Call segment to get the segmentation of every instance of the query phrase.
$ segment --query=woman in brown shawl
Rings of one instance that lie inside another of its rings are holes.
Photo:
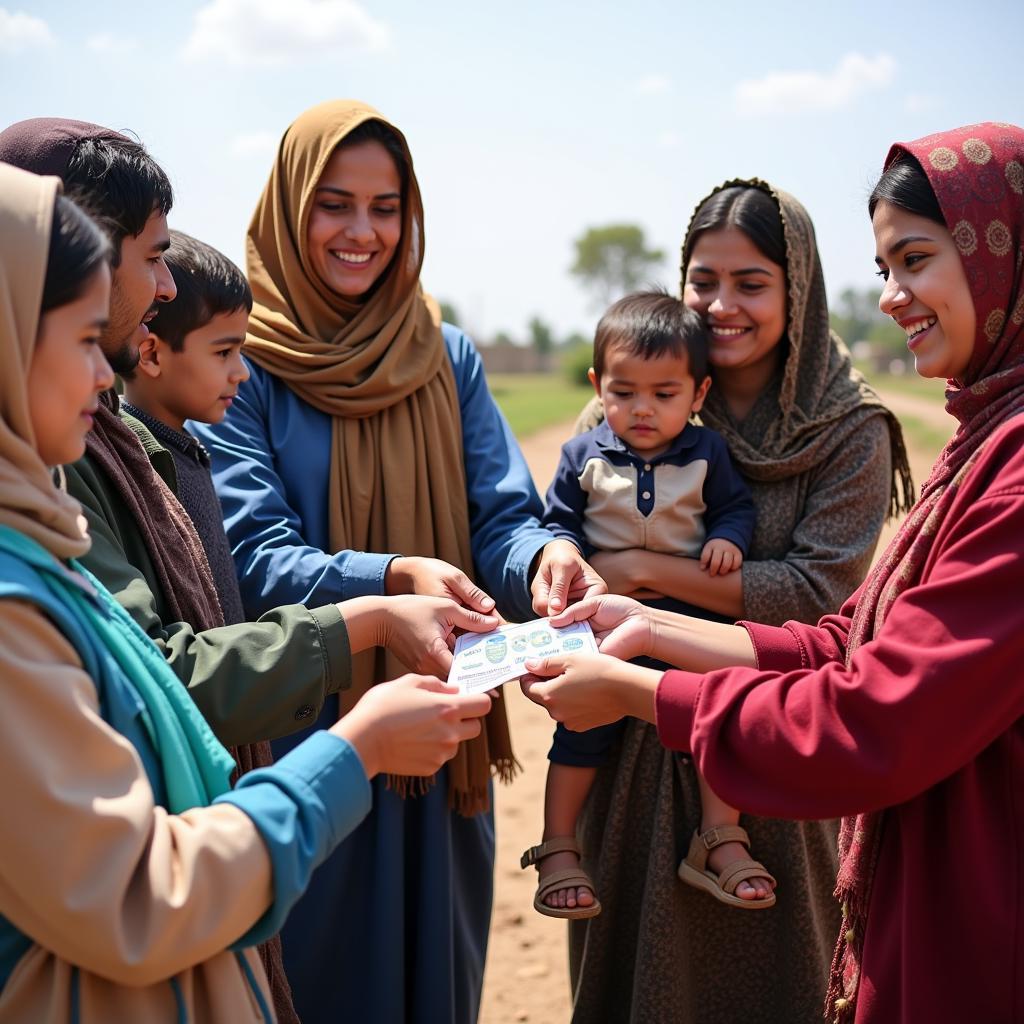
[[[254,366],[223,424],[199,432],[208,446],[248,613],[254,616],[282,600],[308,602],[406,590],[452,596],[482,611],[494,606],[475,579],[511,618],[543,613],[602,585],[574,548],[538,527],[541,507],[518,447],[487,391],[479,358],[466,335],[440,321],[438,307],[418,283],[424,250],[423,208],[405,137],[371,107],[338,100],[307,110],[287,130],[250,227],[246,258],[255,301],[245,351]],[[464,745],[433,786],[398,778],[375,787],[373,813],[338,852],[290,918],[284,934],[286,965],[302,1021],[467,1022],[476,1020],[490,915],[494,839],[490,799],[490,773],[509,779],[515,766],[503,705],[498,701],[480,738]],[[370,686],[395,674],[396,665],[372,657],[355,666],[353,687],[340,700],[343,711]],[[321,720],[337,718],[338,704],[329,699]],[[278,756],[295,741],[274,745]]]
[[[829,329],[824,283],[810,217],[796,199],[760,181],[732,181],[718,188],[697,207],[682,247],[683,300],[706,318],[711,334],[712,386],[701,414],[704,424],[722,433],[753,494],[757,516],[753,545],[739,573],[708,578],[692,560],[640,550],[598,555],[592,559],[613,593],[670,596],[733,621],[743,616],[777,624],[794,617],[813,619],[837,606],[866,574],[885,516],[907,502],[910,484],[899,425],[851,366],[846,348]],[[818,1021],[839,915],[831,896],[836,867],[836,821],[796,823],[744,816],[752,851],[778,879],[778,903],[763,914],[738,913],[679,881],[676,871],[701,820],[696,774],[689,758],[664,749],[653,726],[631,719],[616,757],[601,770],[583,818],[581,839],[604,910],[598,917],[569,925],[575,1024],[613,1020],[647,1023]],[[715,871],[748,852],[727,843],[709,863]],[[589,427],[600,409],[589,408],[582,419]]]

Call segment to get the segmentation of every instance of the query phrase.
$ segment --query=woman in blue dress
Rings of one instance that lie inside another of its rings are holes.
[[[542,507],[517,444],[488,393],[479,356],[467,336],[440,321],[438,306],[419,286],[424,243],[421,199],[405,138],[370,106],[337,100],[308,110],[287,129],[249,230],[246,258],[255,300],[245,350],[253,368],[222,424],[200,431],[209,448],[247,612],[254,616],[284,601],[321,603],[367,594],[411,592],[447,595],[483,612],[497,606],[511,619],[552,612],[604,586],[570,543],[555,540],[538,525]],[[510,778],[515,765],[503,705],[497,701],[480,738],[466,744],[430,785],[392,776],[375,787],[373,812],[320,871],[283,930],[284,957],[299,1013],[306,1024],[347,1019],[387,1024],[476,1021],[491,908],[494,841],[490,777]],[[332,721],[373,684],[396,674],[399,668],[376,656],[355,667],[353,687],[325,707],[318,726]],[[279,755],[302,739],[300,733],[274,744]]]

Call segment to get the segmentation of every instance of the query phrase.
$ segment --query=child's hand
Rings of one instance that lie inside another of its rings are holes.
[[[736,545],[729,541],[721,538],[715,538],[707,541],[702,550],[700,560],[700,568],[711,576],[724,576],[739,569],[743,561],[742,553]]]

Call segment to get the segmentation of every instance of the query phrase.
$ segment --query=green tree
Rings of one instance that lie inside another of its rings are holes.
[[[554,335],[550,327],[538,316],[534,316],[529,322],[528,327],[530,343],[542,360],[547,361],[555,345]]]
[[[441,313],[441,317],[444,322],[457,326],[461,325],[461,319],[454,305],[446,300],[442,300],[439,302]]]
[[[873,328],[885,319],[878,309],[878,300],[881,293],[876,289],[864,289],[846,288],[840,294],[837,302],[832,309],[830,320],[832,328],[850,345],[869,338]]]
[[[636,225],[617,224],[590,228],[574,242],[575,260],[569,271],[593,294],[596,304],[603,309],[614,300],[629,292],[637,289],[664,258],[664,251],[648,248],[642,228]]]

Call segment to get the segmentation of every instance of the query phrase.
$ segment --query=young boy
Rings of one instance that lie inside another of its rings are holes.
[[[221,507],[212,482],[209,457],[203,445],[184,428],[185,420],[217,424],[225,415],[240,384],[250,376],[241,354],[253,299],[247,282],[240,270],[217,250],[179,231],[170,231],[171,243],[164,256],[177,288],[175,301],[161,304],[140,347],[140,364],[126,377],[124,410],[144,423],[173,458],[179,500],[192,521],[205,549],[227,625],[246,620],[234,567],[222,521]]]
[[[688,422],[701,407],[710,385],[707,369],[709,337],[700,317],[664,292],[639,292],[617,301],[600,320],[595,335],[593,365],[588,376],[604,406],[605,422],[563,445],[560,463],[548,493],[544,523],[554,534],[576,542],[587,558],[596,551],[643,549],[700,559],[703,569],[716,576],[739,570],[754,530],[754,508],[748,489],[733,467],[724,440],[716,433]],[[556,917],[586,918],[601,912],[590,880],[580,866],[575,825],[595,776],[623,725],[617,724],[577,734],[557,726],[546,787],[543,843],[523,854],[522,867],[544,861],[534,905],[539,912]],[[750,842],[738,824],[739,812],[717,799],[701,776],[702,823],[679,872],[681,878],[732,905],[757,910],[776,902],[769,888],[763,896],[748,900],[734,894],[744,880],[773,880],[761,865],[742,856],[723,867],[721,876],[705,867],[710,851],[729,842]]]

